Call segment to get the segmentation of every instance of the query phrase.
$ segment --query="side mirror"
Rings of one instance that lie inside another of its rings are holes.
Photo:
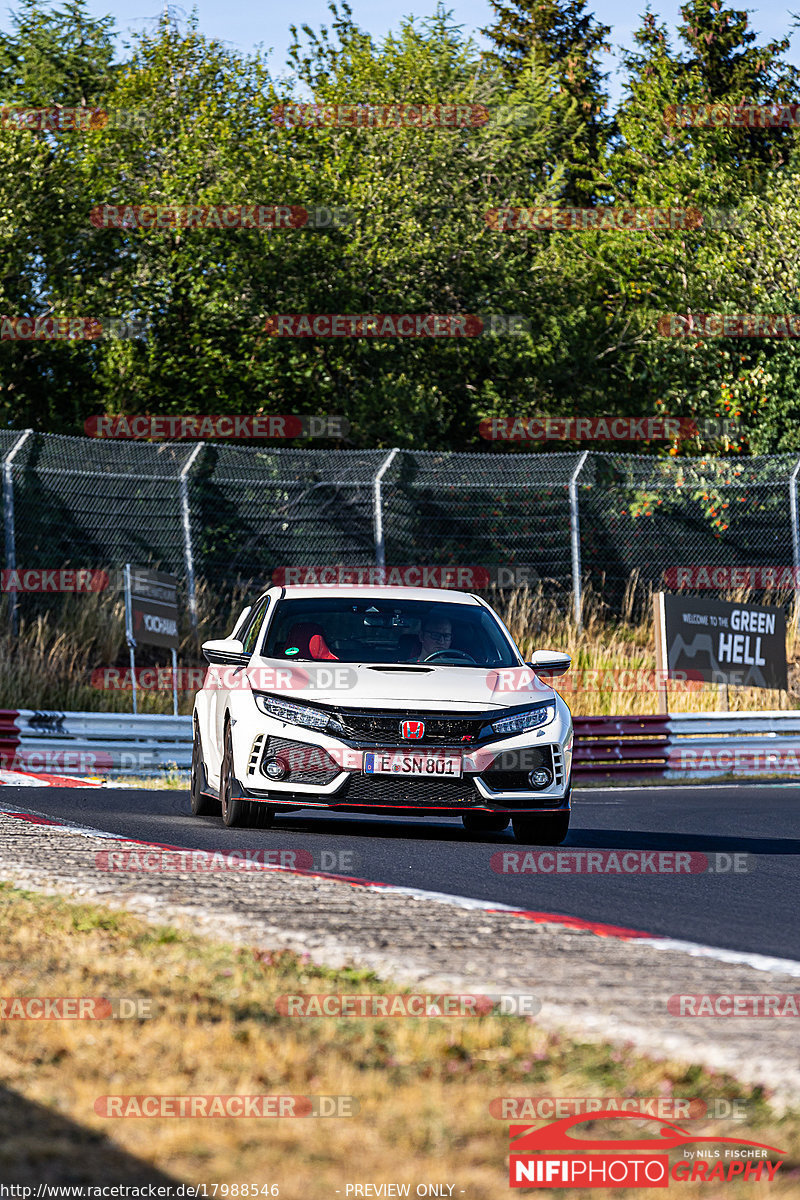
[[[252,610],[252,605],[246,607],[241,613],[231,634],[230,633],[230,638],[236,638],[242,630],[247,619]]]
[[[571,666],[571,656],[560,652],[541,650],[535,652],[528,664],[537,675],[558,676],[565,674]]]
[[[236,638],[231,637],[222,639],[214,640],[203,643],[202,648],[204,656],[209,663],[220,665],[241,666],[246,666],[250,659],[250,655],[245,653],[242,642]]]

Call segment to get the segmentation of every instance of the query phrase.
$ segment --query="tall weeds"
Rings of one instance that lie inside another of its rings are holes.
[[[553,681],[576,715],[656,713],[654,640],[650,606],[642,604],[637,580],[632,579],[626,592],[621,619],[610,617],[600,595],[589,590],[583,596],[582,629],[575,624],[571,596],[554,601],[540,590],[524,589],[488,597],[528,660],[537,648],[569,652],[574,666],[563,679]],[[92,672],[105,667],[127,668],[130,661],[124,633],[124,601],[119,591],[66,596],[35,613],[27,597],[20,598],[20,636],[11,635],[6,598],[0,604],[0,707],[50,710],[131,711],[131,692],[93,686]],[[244,589],[222,596],[202,580],[197,588],[198,632],[195,636],[184,616],[178,660],[181,667],[204,667],[200,647],[201,641],[229,632],[238,614],[251,597]],[[800,708],[800,642],[792,613],[788,620],[789,692],[730,688],[727,698],[731,711]],[[724,703],[724,696],[715,685],[685,687],[671,680],[669,691],[672,712],[715,711]],[[138,691],[140,712],[172,712],[172,690],[147,691]],[[137,651],[137,666],[170,665],[169,652],[141,646]],[[191,712],[194,691],[179,694],[179,711]],[[745,591],[730,593],[729,598],[741,602],[756,599]],[[771,597],[774,603],[786,597]]]
[[[590,590],[583,593],[582,630],[577,628],[570,596],[556,604],[540,590],[518,589],[495,605],[527,661],[535,649],[563,650],[573,658],[571,672],[553,682],[576,715],[651,714],[658,711],[655,671],[656,664],[652,604],[637,603],[638,581],[632,578],[625,593],[622,619],[610,619],[600,596]],[[764,711],[800,707],[800,645],[793,603],[787,621],[788,691],[729,687],[726,692],[718,686],[670,680],[668,686],[670,712],[717,711],[727,703],[731,711]],[[756,596],[745,588],[726,594],[725,598],[740,603],[776,604],[786,600],[786,596]]]

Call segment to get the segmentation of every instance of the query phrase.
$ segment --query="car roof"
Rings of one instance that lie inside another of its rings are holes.
[[[359,586],[343,587],[303,586],[297,585],[283,588],[284,599],[318,599],[329,598],[423,601],[429,603],[446,603],[473,606],[480,605],[479,601],[474,595],[445,588],[414,587],[401,587]]]

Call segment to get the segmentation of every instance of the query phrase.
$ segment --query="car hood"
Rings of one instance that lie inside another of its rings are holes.
[[[501,709],[533,704],[553,698],[554,692],[528,668],[501,669],[420,664],[397,665],[391,664],[320,662],[297,662],[253,657],[248,670],[252,687],[298,702],[308,701],[347,707],[415,709],[449,709],[480,712],[497,708]]]

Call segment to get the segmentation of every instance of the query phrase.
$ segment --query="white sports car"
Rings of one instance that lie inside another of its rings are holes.
[[[539,650],[526,665],[502,621],[478,596],[443,589],[388,587],[272,587],[241,614],[231,636],[202,646],[210,667],[195,701],[191,789],[192,812],[203,816],[221,807],[224,824],[269,826],[278,812],[307,808],[412,816],[459,814],[467,830],[477,833],[504,830],[510,819],[518,842],[543,845],[561,844],[569,827],[573,732],[570,710],[542,678],[562,674],[570,667],[569,655]]]

